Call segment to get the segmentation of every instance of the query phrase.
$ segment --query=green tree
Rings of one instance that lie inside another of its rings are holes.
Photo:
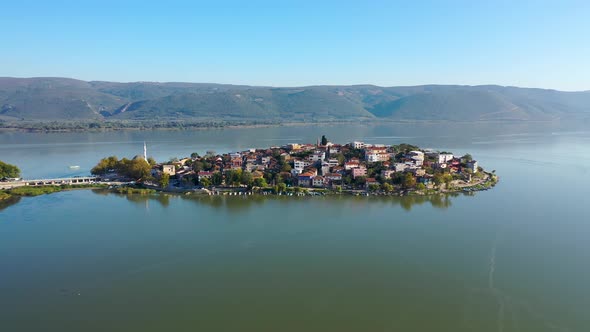
[[[383,191],[388,193],[393,191],[393,186],[391,184],[387,183],[383,183],[381,186],[381,187]]]
[[[287,188],[286,184],[284,183],[279,183],[277,186],[278,192],[285,192]]]
[[[190,157],[194,159],[197,158],[199,158],[200,157],[198,153],[196,152],[192,152],[194,153],[191,153]]]
[[[342,180],[343,184],[347,185],[351,185],[353,182],[352,177],[349,175],[344,175],[342,178]]]
[[[253,185],[259,187],[267,187],[268,185],[265,179],[263,178],[258,178],[254,179]]]
[[[280,171],[283,172],[290,172],[292,169],[291,165],[288,163],[283,161],[281,165],[280,166]],[[284,161],[284,158],[280,158],[283,159]]]
[[[221,173],[222,172],[214,172],[212,175],[211,179],[211,183],[214,185],[221,185],[223,181],[223,177]]]
[[[443,174],[439,173],[438,173],[434,175],[433,180],[436,186],[439,186],[443,184],[444,182],[444,178]]]
[[[419,190],[425,190],[426,188],[426,187],[423,183],[419,183],[416,185],[416,189]]]
[[[403,178],[402,182],[402,186],[407,189],[408,188],[413,188],[416,184],[416,178],[410,173],[406,173]]]
[[[472,154],[466,154],[462,157],[460,158],[463,159],[467,162],[472,161],[473,159],[471,155]]]
[[[96,175],[102,175],[107,173],[111,171],[116,171],[119,167],[119,161],[117,157],[115,156],[109,156],[111,157],[104,158],[100,160],[96,166],[91,169],[91,174]]]
[[[159,183],[160,187],[164,188],[168,187],[170,178],[170,175],[166,173],[162,173],[160,178]]]
[[[281,175],[277,173],[277,174],[274,175],[274,183],[277,184],[284,183],[284,181]]]
[[[326,146],[328,142],[328,140],[325,135],[322,135],[321,140],[321,145]]]
[[[241,181],[240,179],[241,184],[246,185],[251,185],[253,181],[252,173],[248,171],[243,171],[241,175]]]
[[[211,180],[208,178],[202,178],[200,181],[201,186],[205,187],[209,187],[211,184]]]
[[[345,156],[341,153],[335,153],[330,155],[330,158],[337,159],[339,164],[339,165],[343,165],[345,161]]]
[[[444,174],[443,178],[443,182],[448,186],[452,182],[453,178],[452,175],[447,173],[448,174]]]
[[[193,171],[197,172],[201,171],[205,169],[205,164],[201,161],[195,161],[194,163],[193,161],[192,167]]]
[[[19,178],[20,176],[21,171],[20,170],[17,166],[6,163],[0,161],[0,178]]]
[[[151,166],[142,158],[135,158],[131,160],[123,158],[117,166],[117,173],[126,177],[138,180],[141,179],[145,179],[149,177],[151,172]]]
[[[354,178],[353,182],[357,187],[361,187],[362,186],[366,183],[366,177],[364,176],[359,176],[355,178]]]
[[[232,186],[239,186],[242,180],[242,173],[243,173],[241,169],[237,169],[235,170],[231,170],[227,173],[226,174],[226,184],[228,184]]]
[[[211,171],[215,170],[215,163],[213,162],[212,162],[207,161],[203,162],[203,169],[206,171]]]
[[[378,190],[379,190],[380,186],[377,184],[370,184],[368,189],[369,189],[370,192],[374,192]]]

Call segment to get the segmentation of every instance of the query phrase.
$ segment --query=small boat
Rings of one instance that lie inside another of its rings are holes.
[[[70,168],[68,169],[78,169],[81,167],[77,165],[73,165],[68,167]]]

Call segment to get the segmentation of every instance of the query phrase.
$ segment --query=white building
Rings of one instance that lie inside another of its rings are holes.
[[[389,169],[385,169],[387,170],[382,170],[380,175],[381,175],[382,178],[387,179],[391,178],[391,176],[394,172],[395,174],[395,170]]]
[[[163,173],[167,174],[172,176],[176,174],[176,169],[174,165],[163,165]]]
[[[333,159],[333,158],[328,160],[328,163],[330,167],[334,167],[339,165],[339,163],[338,159]]]
[[[350,162],[345,162],[344,166],[345,170],[350,170],[356,168],[358,168],[360,165],[361,164],[357,161],[348,161]]]
[[[475,160],[473,160],[466,163],[467,168],[469,168],[473,173],[477,173],[478,169],[478,162]]]
[[[311,164],[309,161],[305,160],[295,160],[294,163],[294,168],[300,170],[302,170],[306,167],[310,166]]]
[[[390,155],[391,154],[387,153],[387,150],[385,146],[374,146],[370,147],[366,147],[365,150],[365,159],[369,162],[380,162],[387,161],[390,159]]]
[[[441,164],[445,163],[453,159],[454,158],[453,154],[447,153],[441,153],[439,154],[438,155],[438,163]]]
[[[363,142],[357,141],[355,141],[351,143],[352,147],[356,149],[363,149],[365,147],[365,143]]]
[[[394,166],[395,172],[404,172],[408,167],[409,166],[405,163],[395,163]]]
[[[424,161],[424,153],[420,151],[410,151],[409,156],[411,159],[415,160],[419,160]]]
[[[370,162],[382,162],[387,161],[391,159],[390,154],[386,153],[384,153],[370,152],[365,155],[367,161]]]
[[[310,157],[312,161],[316,162],[317,161],[323,161],[325,158],[325,152],[323,151],[315,151]]]
[[[324,178],[321,176],[315,176],[312,180],[312,185],[315,187],[323,187],[324,185]]]
[[[333,145],[329,147],[329,153],[332,154],[339,153],[340,151],[340,146],[335,146]]]

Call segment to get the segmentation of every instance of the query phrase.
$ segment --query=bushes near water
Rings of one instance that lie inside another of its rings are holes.
[[[0,192],[0,201],[8,199],[8,198],[12,197],[11,195],[5,192],[1,191]]]
[[[113,189],[114,192],[121,194],[134,194],[147,195],[156,193],[157,192],[153,189],[134,188],[130,187],[121,187]]]
[[[52,193],[61,191],[63,187],[57,186],[24,186],[8,190],[9,195],[24,196],[35,196]]]
[[[2,199],[2,194],[10,196],[35,196],[63,191],[64,190],[76,189],[95,188],[102,188],[107,186],[104,184],[67,184],[69,185],[64,185],[56,186],[58,185],[40,186],[24,186],[11,189],[4,192],[0,192],[0,199]]]

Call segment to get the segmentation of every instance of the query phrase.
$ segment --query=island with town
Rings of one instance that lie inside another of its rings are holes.
[[[345,144],[332,143],[323,135],[315,144],[293,143],[265,148],[255,148],[237,152],[218,154],[214,151],[207,151],[202,155],[196,152],[185,158],[176,158],[160,164],[148,157],[144,147],[144,156],[139,155],[132,159],[119,159],[114,156],[102,159],[92,170],[93,174],[100,177],[103,181],[132,183],[148,190],[216,195],[246,195],[250,194],[307,195],[343,194],[364,195],[420,195],[455,192],[469,192],[489,189],[499,181],[494,171],[488,172],[469,154],[457,156],[449,152],[424,149],[408,144],[390,145],[372,144],[356,141]]]

